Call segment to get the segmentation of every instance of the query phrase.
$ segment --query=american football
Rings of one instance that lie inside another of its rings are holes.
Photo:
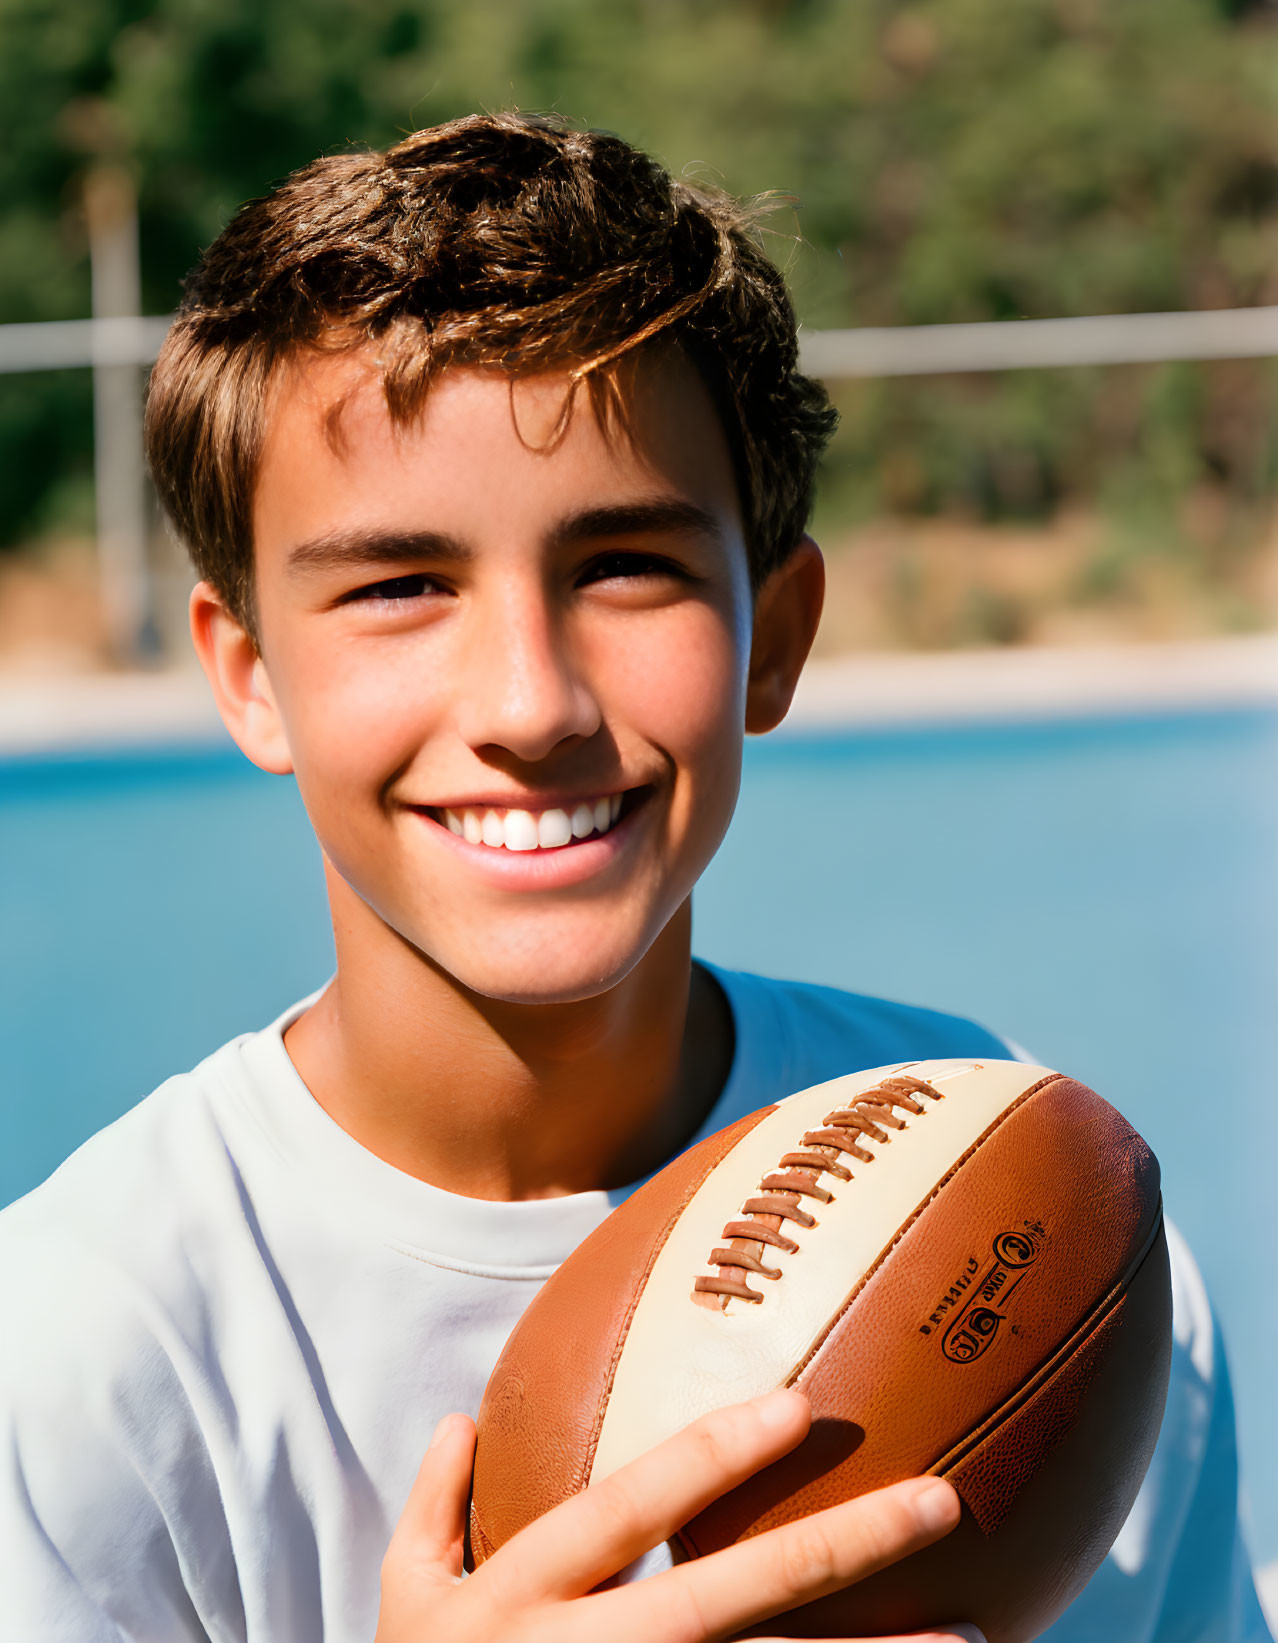
[[[676,1559],[695,1557],[896,1480],[928,1472],[950,1480],[964,1504],[960,1527],[937,1543],[837,1594],[784,1616],[790,1636],[870,1636],[971,1619],[993,1643],[1019,1643],[1040,1633],[1084,1586],[1116,1537],[1144,1476],[1159,1429],[1169,1373],[1171,1300],[1157,1160],[1128,1122],[1092,1090],[1050,1069],[1009,1061],[937,1060],[862,1071],[792,1095],[701,1142],[632,1194],[549,1280],[512,1335],[489,1383],[480,1413],[471,1525],[472,1554],[479,1563],[527,1523],[709,1411],[785,1385],[799,1388],[812,1403],[813,1427],[803,1444],[684,1524],[671,1550]]]

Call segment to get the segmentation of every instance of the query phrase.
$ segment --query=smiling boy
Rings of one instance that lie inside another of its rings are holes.
[[[286,367],[262,453],[254,516],[256,618],[263,654],[209,586],[193,602],[196,642],[231,730],[257,764],[295,772],[323,851],[339,955],[336,980],[284,1037],[292,1059],[318,1101],[355,1139],[408,1173],[477,1198],[525,1198],[623,1185],[662,1163],[701,1118],[730,1061],[730,1024],[708,981],[697,988],[689,1037],[697,1051],[681,1074],[689,968],[689,895],[730,820],[739,780],[742,718],[776,723],[820,605],[820,559],[808,545],[794,554],[758,616],[774,652],[770,673],[747,680],[752,591],[732,468],[710,399],[691,366],[672,351],[649,359],[629,390],[630,440],[609,435],[585,406],[547,452],[569,385],[561,372],[514,383],[495,370],[451,367],[406,429],[390,423],[375,363],[363,352],[308,359]],[[430,1090],[431,1122],[403,1122]],[[341,404],[336,438],[326,418]]]
[[[147,432],[159,490],[201,569],[191,608],[193,637],[229,731],[256,765],[295,777],[322,850],[338,963],[328,987],[156,1092],[3,1219],[0,1298],[23,1350],[6,1354],[0,1634],[41,1639],[544,1640],[724,1638],[926,1543],[958,1519],[950,1487],[919,1479],[707,1559],[592,1594],[715,1495],[802,1439],[808,1412],[794,1392],[721,1414],[567,1504],[459,1583],[475,1408],[503,1340],[542,1281],[625,1191],[695,1139],[792,1090],[859,1067],[935,1055],[1007,1055],[1007,1045],[972,1023],[879,1001],[714,970],[691,959],[691,891],[725,833],[737,795],[743,738],[784,718],[821,611],[822,560],[804,531],[816,462],[833,421],[821,389],[798,374],[789,300],[736,203],[677,182],[618,140],[508,114],[418,133],[387,153],[320,160],[241,213],[203,258],[152,379]],[[1232,1514],[1232,1414],[1191,1263],[1178,1251],[1178,1353],[1165,1443],[1120,1563],[1101,1572],[1064,1636],[1155,1637],[1191,1565],[1199,1596],[1175,1602],[1176,1637],[1264,1637]]]

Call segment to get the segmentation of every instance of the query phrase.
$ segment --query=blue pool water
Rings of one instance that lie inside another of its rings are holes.
[[[1196,1250],[1223,1321],[1234,1373],[1254,1555],[1262,1564],[1278,1557],[1278,1409],[1268,1390],[1278,1294],[1278,1107],[1271,1082],[1278,1052],[1278,713],[1262,709],[1132,719],[802,735],[750,744],[738,818],[695,899],[696,948],[720,963],[876,992],[973,1015],[1099,1088],[1131,1117],[1161,1156],[1168,1206]],[[85,1137],[162,1079],[324,981],[333,962],[317,854],[292,783],[260,775],[229,747],[0,760],[0,1089],[0,1203],[31,1187]]]

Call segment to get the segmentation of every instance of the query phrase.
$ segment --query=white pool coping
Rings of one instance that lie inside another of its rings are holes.
[[[74,675],[56,677],[0,678],[0,755],[122,748],[160,743],[225,743],[226,736],[204,676],[195,670],[165,672]]]
[[[869,654],[811,662],[800,684],[788,723],[795,730],[971,720],[1016,721],[1217,707],[1266,705],[1278,702],[1278,634],[1207,640],[1069,648],[1005,649],[973,652]]]
[[[785,728],[792,732],[971,721],[1010,722],[1278,703],[1278,633],[1224,639],[1083,648],[1048,648],[946,653],[876,653],[813,661],[806,670]],[[0,679],[0,755],[120,748],[158,743],[224,744],[226,738],[204,677],[194,668],[162,672]]]

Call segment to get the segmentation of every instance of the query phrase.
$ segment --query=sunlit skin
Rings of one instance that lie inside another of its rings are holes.
[[[820,614],[821,556],[807,539],[752,598],[737,488],[723,430],[699,377],[671,351],[643,362],[629,394],[634,439],[601,427],[582,392],[561,441],[549,441],[569,384],[559,373],[515,383],[496,370],[448,369],[408,427],[391,424],[373,362],[364,353],[302,356],[280,375],[269,417],[253,511],[259,651],[203,583],[192,597],[193,634],[230,729],[251,759],[271,771],[293,771],[324,854],[339,959],[334,984],[288,1033],[287,1049],[316,1097],[360,1142],[410,1173],[473,1196],[537,1196],[621,1183],[656,1165],[692,1132],[715,1098],[731,1059],[731,1022],[718,988],[690,964],[690,891],[723,837],[738,793],[743,732],[770,730],[784,715]],[[442,807],[546,808],[624,793],[622,818],[605,838],[525,855],[464,843],[443,826]]]
[[[691,1134],[718,1095],[732,1058],[731,1018],[716,984],[690,963],[691,890],[726,830],[737,794],[744,732],[771,730],[785,714],[820,615],[821,555],[806,539],[752,598],[738,497],[723,432],[698,377],[676,354],[645,361],[633,390],[633,442],[602,430],[582,395],[561,442],[548,446],[568,385],[561,375],[511,385],[496,372],[450,369],[430,392],[421,421],[397,430],[388,419],[372,361],[359,354],[301,359],[277,381],[254,504],[257,639],[248,635],[205,583],[192,594],[192,635],[229,729],[256,764],[295,775],[323,852],[338,954],[335,981],[286,1034],[287,1050],[313,1095],[354,1138],[396,1166],[453,1191],[492,1198],[540,1197],[622,1183],[658,1166]],[[803,1439],[811,1414],[799,1393],[783,1390],[756,1404],[718,1412],[550,1514],[460,1581],[475,1427],[460,1414],[442,1421],[384,1560],[378,1643],[445,1636],[463,1643],[724,1638],[926,1544],[957,1522],[958,1498],[939,1480],[912,1480],[609,1594],[591,1590],[720,1494]],[[440,807],[543,808],[623,792],[620,822],[602,839],[524,855],[461,842],[439,821]]]

